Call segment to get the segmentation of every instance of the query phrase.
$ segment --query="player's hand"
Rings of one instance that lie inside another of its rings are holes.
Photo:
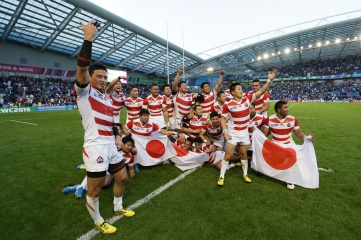
[[[272,70],[274,71],[268,73],[268,80],[269,78],[272,82],[277,75],[277,69]]]
[[[227,140],[231,140],[232,139],[231,135],[227,132],[225,133],[224,134],[224,138]]]
[[[192,133],[200,133],[201,131],[201,129],[196,129],[192,131],[194,132]]]
[[[178,75],[181,75],[183,71],[183,67],[181,65],[178,69],[178,73],[177,71]]]
[[[94,19],[92,19],[85,25],[84,26],[83,22],[80,22],[82,29],[82,30],[84,33],[84,40],[93,41],[93,39],[96,34],[98,30],[96,26],[93,25]]]
[[[221,70],[219,71],[220,75],[224,75],[225,73],[225,71],[223,70]]]
[[[308,140],[312,142],[314,141],[314,135],[312,134],[309,135],[304,137],[304,141],[307,141]]]
[[[117,136],[115,140],[115,144],[116,144],[118,150],[120,150],[122,148],[123,144],[123,143],[120,136]]]

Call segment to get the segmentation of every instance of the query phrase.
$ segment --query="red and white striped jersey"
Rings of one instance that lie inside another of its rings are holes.
[[[208,145],[204,143],[202,143],[202,149],[196,149],[194,148],[193,152],[198,153],[204,153],[206,151],[211,149],[211,145]]]
[[[126,164],[133,164],[134,162],[134,157],[132,153],[131,152],[127,153],[122,151],[120,151],[120,153],[123,157],[125,161]]]
[[[261,129],[264,124],[265,126],[267,119],[267,118],[262,115],[257,113],[254,117],[249,120],[248,130],[249,134],[250,140],[252,139],[253,131],[253,126],[255,126],[259,129]]]
[[[128,120],[136,118],[139,118],[139,112],[142,108],[143,104],[143,99],[138,97],[136,100],[131,99],[131,97],[129,97],[125,99],[124,104],[127,110],[127,118]]]
[[[269,128],[272,137],[272,141],[276,142],[277,143],[290,144],[290,143],[294,144],[294,142],[292,138],[292,131],[295,130],[299,129],[299,127],[298,120],[294,117],[289,115],[285,118],[281,120],[275,115],[277,114],[274,114],[268,118],[266,122],[265,127]]]
[[[240,103],[233,99],[225,103],[223,107],[222,116],[227,117],[225,118],[229,117],[228,126],[228,130],[231,131],[241,131],[246,130],[246,132],[248,128],[248,124],[250,116],[250,107],[251,101],[255,100],[250,96],[245,96],[241,98]],[[247,97],[251,97],[252,98],[250,99]]]
[[[124,102],[126,98],[124,94],[121,91],[119,94],[114,91],[113,91],[110,96],[112,100],[113,104],[113,116],[118,116],[121,108],[124,106]]]
[[[206,145],[204,142],[202,145],[202,149],[194,149],[193,152],[201,154],[201,153],[205,153],[207,150],[211,150],[211,145]],[[209,155],[208,160],[208,162],[213,162],[215,157],[216,156],[212,153],[214,152],[209,152],[208,155]]]
[[[75,89],[77,94],[77,103],[80,115],[82,119],[82,124],[85,132],[84,137],[84,147],[85,147],[103,144],[114,144],[114,139],[112,126],[113,124],[113,106],[112,101],[108,95],[102,93],[89,85],[84,88],[80,88],[75,85]]]
[[[167,106],[163,104],[164,98],[163,100],[163,96],[159,95],[155,98],[150,95],[146,98],[144,99],[143,104],[143,108],[147,108],[149,110],[150,114],[150,116],[163,116],[163,107],[165,107]]]
[[[182,118],[183,116],[187,116],[191,113],[190,112],[191,105],[195,103],[194,99],[193,94],[188,93],[184,94],[177,92],[175,96],[174,94],[174,101],[173,99],[174,105],[174,113],[176,118]]]
[[[261,95],[258,99],[254,101],[255,106],[255,110],[258,111],[263,107],[265,102],[270,102],[270,95],[268,91],[265,92],[265,93]],[[252,91],[250,91],[246,94],[248,95],[252,95],[255,93]]]
[[[208,94],[203,94],[204,97],[204,101],[200,103],[201,106],[203,110],[203,115],[206,116],[211,113],[211,111],[213,108],[214,102],[215,104],[216,94],[217,94],[215,90],[213,90]]]
[[[226,102],[232,100],[233,99],[233,95],[231,94],[230,89],[225,89],[227,90],[224,90],[226,97]]]
[[[208,119],[206,117],[202,116],[199,118],[198,118],[195,116],[193,116],[189,121],[190,122],[186,123],[188,127],[188,128],[193,130],[202,129]],[[192,140],[196,139],[194,138],[200,135],[199,134],[199,133],[187,133]]]
[[[223,106],[220,106],[217,100],[214,104],[214,112],[215,110],[218,114],[218,117],[221,118],[222,110],[223,110]]]
[[[128,122],[125,126],[126,126],[128,130],[130,130],[132,134],[135,134],[145,136],[150,136],[152,132],[159,132],[160,130],[160,128],[156,124],[149,121],[144,125],[141,123],[139,117],[138,119],[134,119]]]
[[[174,116],[174,108],[173,97],[171,94],[168,98],[166,95],[163,95],[163,105],[167,105],[166,106],[168,113],[168,117],[170,118]]]
[[[212,123],[210,123],[203,126],[203,130],[207,131],[208,136],[212,139],[217,140],[221,140],[223,138],[223,134],[222,129],[220,123],[219,123],[215,126],[212,125]]]

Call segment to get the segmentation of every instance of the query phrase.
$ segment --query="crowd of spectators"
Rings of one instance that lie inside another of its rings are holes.
[[[48,78],[42,79],[26,76],[11,76],[7,77],[0,77],[0,107],[4,105],[9,106],[35,106],[39,105],[48,106],[74,104],[76,103],[76,99],[73,94],[73,89],[74,83],[72,79],[65,80],[58,78]],[[360,99],[360,81],[350,80],[339,80],[323,79],[320,81],[309,80],[295,81],[286,81],[275,84],[269,90],[273,99],[294,100],[345,100]],[[278,68],[278,78],[336,75],[361,73],[361,56],[349,56],[344,58],[321,60],[314,60],[304,63]],[[139,91],[139,97],[144,98],[150,95],[150,84],[124,84],[123,91],[127,96],[132,86],[136,86]],[[249,81],[252,80],[252,75],[243,75],[238,81],[245,80]],[[263,73],[266,78],[266,72],[271,69],[264,69]],[[244,91],[250,90],[250,87],[246,85]]]
[[[76,99],[74,98],[72,90],[73,88],[74,82],[69,80],[63,80],[58,78],[54,78],[48,79],[49,78],[42,79],[26,76],[11,76],[7,77],[0,77],[0,94],[4,96],[0,99],[3,105],[16,106],[54,105],[66,105],[72,103],[74,103]]]
[[[320,76],[332,75],[353,74],[359,69],[361,69],[361,56],[353,55],[354,56],[349,56],[342,58],[332,58],[324,60],[311,60],[305,63],[299,63],[295,65],[278,68],[278,77],[284,78],[295,77]],[[263,70],[263,72],[267,72],[274,68],[273,67]]]

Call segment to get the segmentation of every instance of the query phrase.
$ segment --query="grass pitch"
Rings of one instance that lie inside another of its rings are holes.
[[[96,234],[95,239],[262,239],[359,239],[361,235],[360,225],[361,219],[361,173],[361,159],[360,155],[361,143],[361,103],[290,103],[290,114],[298,118],[302,131],[307,134],[314,133],[316,139],[314,143],[319,167],[333,170],[333,172],[320,171],[320,188],[313,190],[297,187],[292,191],[288,190],[284,183],[266,176],[257,177],[252,169],[249,174],[253,182],[247,185],[241,178],[242,172],[241,168],[234,168],[226,172],[225,185],[220,189],[216,184],[219,173],[214,167],[206,166],[197,170],[146,203],[135,209],[136,215],[132,218],[122,218],[114,224],[119,230],[113,235]],[[84,171],[76,170],[76,166],[82,162],[81,150],[83,142],[83,131],[78,111],[60,111],[56,112],[0,114],[1,137],[0,141],[1,183],[0,181],[1,224],[0,239],[76,239],[92,229],[92,221],[85,207],[85,199],[76,200],[73,194],[64,195],[61,191],[64,186],[80,183],[85,175]],[[171,164],[156,167],[142,168],[135,178],[128,181],[124,198],[124,205],[129,206],[183,173]],[[100,203],[102,216],[109,219],[112,215],[113,197],[111,187],[101,192]],[[274,112],[272,103],[269,115]]]

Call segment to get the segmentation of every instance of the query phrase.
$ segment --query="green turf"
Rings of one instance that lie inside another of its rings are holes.
[[[360,239],[361,205],[361,173],[361,158],[359,154],[361,147],[361,103],[290,103],[290,114],[298,118],[301,128],[306,134],[314,133],[316,139],[314,143],[319,167],[334,170],[334,172],[320,171],[320,189],[312,190],[298,187],[293,191],[288,190],[284,183],[265,176],[259,177],[251,170],[249,174],[253,182],[247,185],[241,178],[241,168],[234,168],[226,172],[225,185],[221,188],[217,187],[218,171],[209,165],[197,170],[135,210],[137,215],[132,218],[122,218],[114,224],[118,229],[117,233],[108,236],[97,234],[94,239],[300,239]],[[85,199],[76,200],[73,194],[65,195],[61,192],[63,186],[80,183],[85,175],[84,171],[76,170],[76,166],[81,163],[81,151],[83,140],[83,131],[78,111],[61,111],[57,112],[0,114],[1,138],[0,139],[1,183],[0,205],[1,221],[0,239],[74,239],[92,230],[92,221],[85,207]],[[170,164],[151,168],[142,168],[135,178],[128,182],[124,198],[124,206],[129,206],[181,174],[180,170]],[[102,192],[100,200],[101,212],[104,218],[110,218],[112,214],[112,192],[110,187]],[[10,120],[39,124],[35,125],[18,123]]]

